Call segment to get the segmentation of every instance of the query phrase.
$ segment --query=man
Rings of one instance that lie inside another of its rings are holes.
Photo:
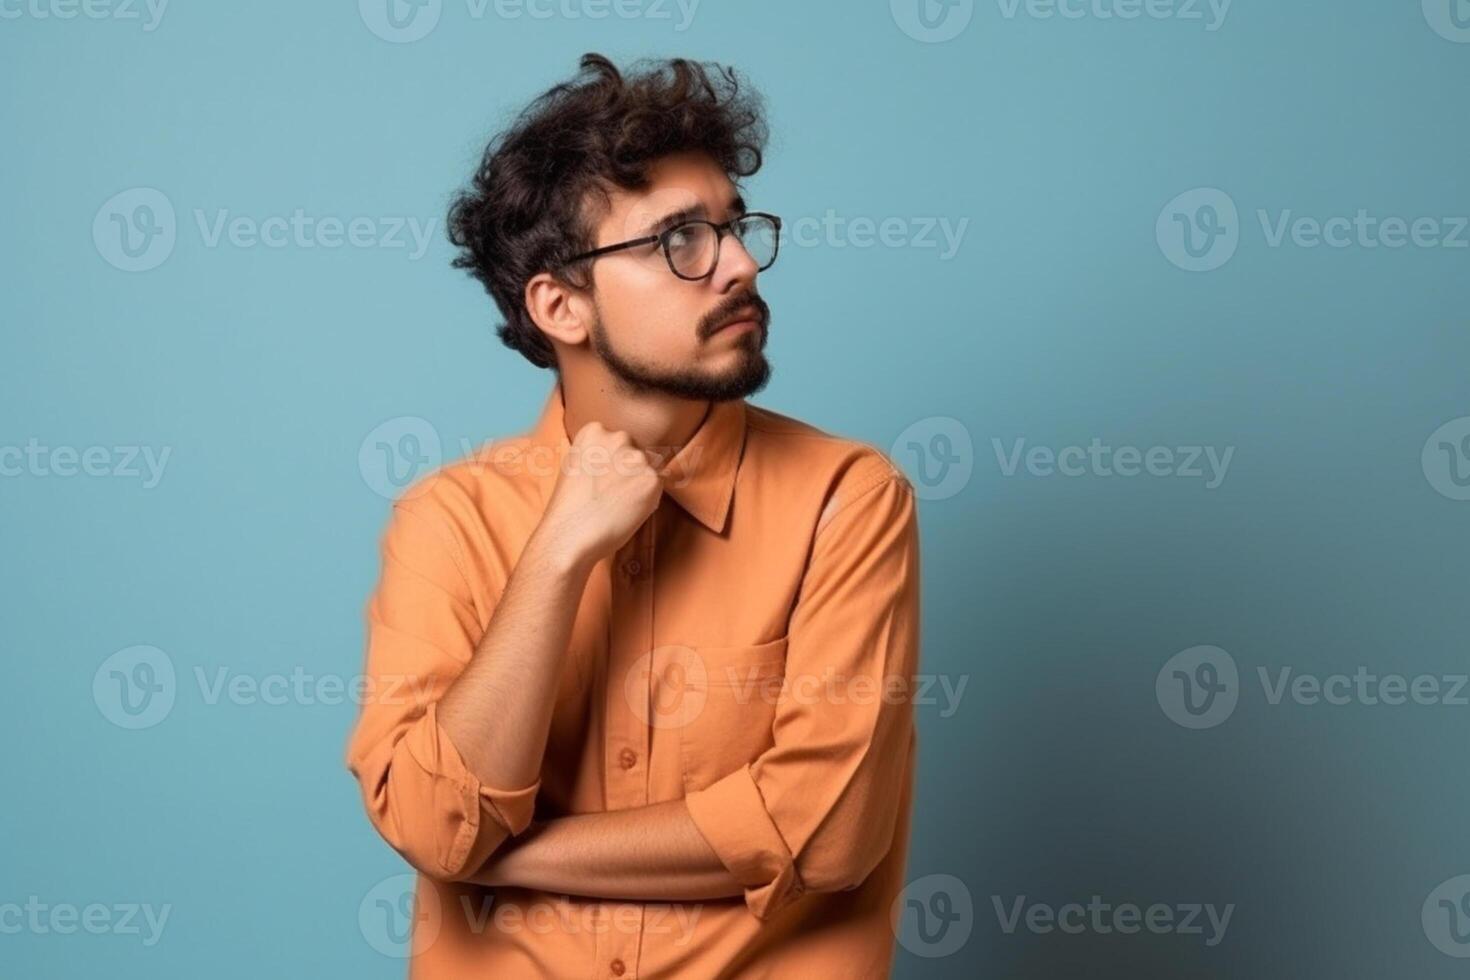
[[[902,888],[915,753],[911,692],[918,659],[919,552],[913,488],[882,452],[744,402],[766,384],[769,311],[755,280],[776,259],[780,219],[747,209],[735,182],[759,169],[765,134],[759,102],[732,72],[675,59],[625,78],[608,60],[587,54],[579,77],[540,96],[488,150],[471,186],[450,209],[451,237],[503,312],[502,340],[557,376],[535,428],[431,474],[398,500],[383,539],[381,578],[368,606],[367,674],[380,697],[367,698],[346,754],[376,829],[418,872],[411,977],[887,977],[893,948],[890,910]]]

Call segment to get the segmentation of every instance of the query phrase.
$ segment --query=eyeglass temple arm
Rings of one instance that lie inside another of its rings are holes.
[[[613,245],[603,247],[582,253],[565,261],[569,264],[578,261],[656,242],[660,240],[660,236],[655,235]]]

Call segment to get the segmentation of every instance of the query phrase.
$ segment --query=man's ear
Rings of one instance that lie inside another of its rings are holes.
[[[524,301],[533,322],[551,339],[570,346],[580,345],[587,340],[588,325],[593,314],[591,301],[584,292],[576,289],[547,272],[542,272],[531,278],[525,286]]]

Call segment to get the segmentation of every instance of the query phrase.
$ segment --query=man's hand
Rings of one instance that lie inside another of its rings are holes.
[[[610,431],[594,420],[581,428],[571,442],[571,458],[561,467],[557,482],[536,534],[565,555],[573,564],[593,564],[622,547],[657,508],[663,492],[662,482],[649,455],[634,445],[627,432]]]

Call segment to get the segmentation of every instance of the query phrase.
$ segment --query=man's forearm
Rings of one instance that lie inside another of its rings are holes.
[[[438,705],[438,720],[467,765],[482,783],[509,791],[531,786],[539,776],[557,689],[578,607],[592,568],[588,561],[553,542],[538,530],[528,542],[508,581],[485,633],[468,665],[445,692]]]
[[[536,825],[493,855],[469,881],[489,886],[506,885],[609,900],[685,902],[738,897],[744,889],[729,873],[697,828],[683,800],[625,810],[571,816]]]

